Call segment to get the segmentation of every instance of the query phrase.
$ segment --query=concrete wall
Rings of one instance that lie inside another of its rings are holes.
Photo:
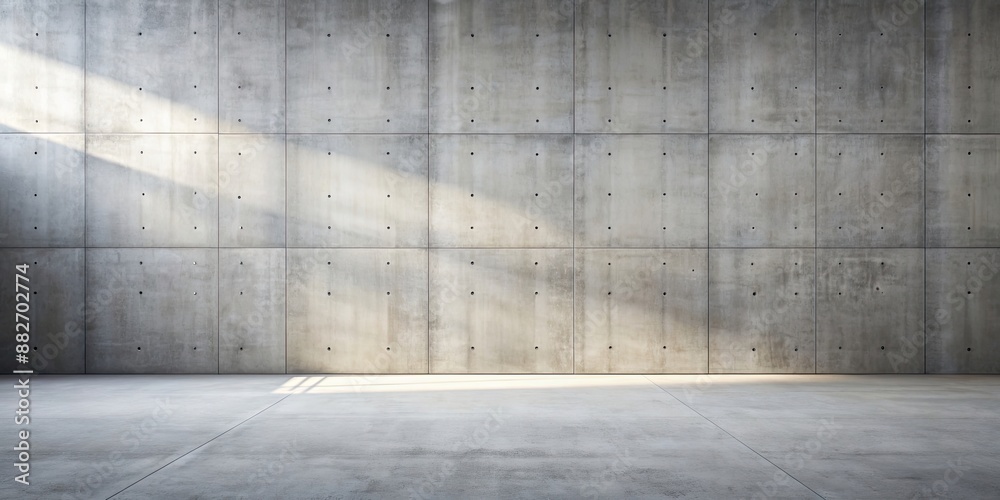
[[[1000,64],[1000,3],[990,0],[429,0],[191,0],[0,0],[0,270],[30,263],[33,367],[46,373],[747,373],[1000,373]],[[13,291],[0,288],[4,332],[12,332]],[[13,335],[4,334],[0,351],[13,352]],[[12,355],[1,357],[0,370],[16,368]]]

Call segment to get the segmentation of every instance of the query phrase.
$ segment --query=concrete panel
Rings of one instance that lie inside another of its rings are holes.
[[[219,373],[285,373],[285,278],[285,249],[221,249],[219,259],[219,306],[220,310],[219,351]]]
[[[219,187],[220,196],[219,217],[220,245],[224,247],[283,247],[285,240],[285,136],[273,135],[242,135],[222,135],[219,139],[220,158]]]
[[[219,368],[218,345],[219,321],[218,282],[218,249],[87,249],[87,287],[88,307],[86,352],[88,373],[217,373]]]
[[[219,53],[220,61],[219,83],[220,115],[220,132],[247,132],[280,133],[285,131],[285,0],[220,0],[220,13]]]
[[[415,247],[426,246],[428,226],[427,219],[427,137],[412,135],[303,135],[288,137],[287,194],[288,247]]]
[[[573,131],[573,109],[574,7],[572,2],[561,0],[529,0],[518,2],[432,0],[430,9],[430,131],[441,133],[567,133]]]
[[[818,140],[817,169],[817,204],[818,246],[893,247],[922,247],[924,240],[924,167],[923,136],[863,135],[821,135]]]
[[[933,247],[979,247],[983,246],[1000,247],[1000,136],[928,136],[926,140],[927,245]]]
[[[817,373],[922,373],[924,369],[923,323],[924,279],[924,249],[819,249],[817,256]]]
[[[84,132],[84,0],[6,0],[0,7],[0,61],[4,61],[4,76],[0,80],[0,132]]]
[[[763,0],[752,2],[741,0],[711,0],[709,13],[710,27],[709,59],[710,63],[709,128],[711,132],[762,132],[814,132],[815,82],[815,3],[795,0]]]
[[[573,138],[568,135],[444,135],[432,137],[430,152],[431,185],[430,246],[490,247],[571,247],[573,239]]]
[[[594,249],[579,251],[576,256],[575,279],[575,372],[580,373],[706,373],[708,366],[708,258],[706,250],[613,250]]]
[[[4,179],[0,187],[0,247],[63,247],[84,245],[84,135],[37,135],[3,134],[0,138],[0,178]]]
[[[880,0],[819,0],[817,16],[817,131],[823,132],[921,133],[924,126],[924,34],[923,11],[918,1]]]
[[[429,352],[431,373],[564,373],[573,371],[573,253],[569,250],[541,249],[445,249],[430,251],[430,303]]]
[[[287,373],[427,373],[427,264],[427,251],[420,249],[343,249],[325,250],[297,249],[288,251],[288,278]]]
[[[577,4],[576,23],[575,94],[576,132],[609,132],[622,133],[707,132],[708,62],[707,43],[703,48],[698,42],[707,39],[708,21],[706,16],[709,0],[683,0],[615,2],[584,0]]]
[[[346,2],[329,2],[322,0],[287,0],[288,27],[287,54],[288,61],[287,102],[289,131],[300,133],[419,133],[427,131],[427,71],[428,3],[393,0],[374,0]]]
[[[0,250],[0,267],[8,284],[0,288],[0,303],[4,309],[2,327],[6,333],[0,337],[0,350],[5,354],[0,361],[0,370],[7,374],[16,369],[33,369],[38,373],[84,373],[85,314],[84,275],[84,249],[59,249],[21,248]],[[18,328],[15,305],[22,302],[28,304],[29,364],[17,363],[15,359],[15,333],[22,333],[24,328]],[[29,265],[26,275],[29,281],[15,280],[15,265]],[[28,288],[17,287],[16,283]]]
[[[815,239],[815,137],[804,135],[769,136],[763,135],[734,135],[730,136],[711,136],[709,143],[709,241],[712,246],[770,247],[813,246]]]
[[[926,324],[926,373],[1000,373],[1000,358],[996,355],[1000,350],[1000,291],[1000,249],[928,249],[927,254],[927,289],[925,318]]]
[[[576,138],[576,181],[575,190],[576,244],[583,247],[703,247],[707,245],[708,203],[708,174],[707,137],[703,135],[677,135],[665,136],[643,135],[581,135]]]
[[[926,129],[927,133],[1000,133],[1000,86],[995,85],[1000,78],[1000,65],[996,64],[996,54],[1000,52],[1000,32],[995,28],[1000,15],[1000,4],[992,0],[967,0],[962,2],[943,0],[927,0],[924,7],[927,21],[926,36],[927,89],[926,96],[927,120]]]
[[[88,154],[87,177],[87,245],[92,246],[120,246],[127,247],[218,246],[218,137],[212,135],[91,135],[87,139]]]
[[[87,3],[86,15],[87,29],[86,39],[87,82],[86,89],[87,131],[91,133],[142,133],[163,132],[186,133],[218,133],[219,75],[218,2],[214,0],[196,0],[180,3],[151,0],[92,0]]]
[[[713,373],[811,373],[815,371],[814,286],[815,251],[811,249],[720,249],[710,251],[709,294],[709,371]]]

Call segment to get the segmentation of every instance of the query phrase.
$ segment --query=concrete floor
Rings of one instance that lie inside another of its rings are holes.
[[[0,485],[0,499],[114,498],[119,499],[166,498],[672,498],[999,498],[1000,482],[1000,377],[982,376],[426,376],[38,376],[31,381],[31,487],[24,488],[7,478]],[[11,378],[5,376],[0,406],[10,411],[17,406]],[[5,444],[13,441],[16,429],[9,417],[0,426]],[[13,463],[12,446],[3,445],[2,462]]]

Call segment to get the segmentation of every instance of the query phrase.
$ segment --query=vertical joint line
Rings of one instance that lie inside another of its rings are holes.
[[[814,157],[814,231],[813,258],[814,262],[813,281],[813,292],[814,340],[814,373],[818,373],[818,251],[818,34],[818,15],[819,5],[817,0],[814,4],[814,119],[813,141]]]
[[[571,120],[571,129],[573,133],[571,166],[571,170],[573,177],[573,200],[571,228],[572,248],[571,257],[572,261],[571,265],[574,270],[573,286],[572,329],[571,327],[572,340],[571,373],[576,373],[576,327],[577,329],[576,310],[577,306],[576,299],[576,275],[575,271],[576,267],[576,201],[576,144],[577,140],[576,129],[576,55],[577,48],[576,45],[576,2],[574,2],[573,9],[573,41],[572,64],[573,86],[573,104]]]
[[[87,374],[87,319],[86,315],[88,300],[87,289],[88,256],[87,243],[87,192],[88,138],[87,109],[87,48],[87,2],[85,1],[83,6],[84,14],[83,34],[84,44],[84,61],[83,84],[84,96],[83,117],[84,159],[83,157],[84,179],[84,213],[83,256],[84,306],[83,329],[84,333],[83,352],[83,373]]]
[[[431,57],[431,1],[428,0],[427,13],[428,11],[427,24],[427,94],[427,142],[426,146],[427,176],[427,248],[427,307],[428,311],[427,320],[427,352],[426,356],[427,368],[427,373],[431,374],[430,347],[431,340],[430,335],[430,309],[431,305],[430,272],[430,244],[431,202],[430,198],[431,182],[431,160],[430,156],[431,126],[430,114],[431,110],[431,69],[430,65]]]
[[[706,188],[707,192],[706,201],[706,300],[706,374],[711,373],[711,285],[711,253],[710,220],[711,180],[711,160],[710,156],[711,124],[711,65],[710,50],[712,34],[711,29],[711,1],[706,3],[706,86]]]
[[[287,71],[288,49],[287,35],[288,29],[288,15],[287,0],[284,1],[284,72],[283,77],[284,83],[283,120],[284,176],[284,246],[284,285],[285,289],[284,302],[284,321],[285,325],[284,332],[284,364],[283,368],[284,374],[288,373],[288,284],[289,279],[288,266],[289,253],[287,236],[288,228],[288,125],[287,92],[288,82]]]
[[[217,110],[216,129],[217,142],[216,146],[217,166],[217,183],[216,187],[217,205],[217,222],[216,226],[217,238],[217,257],[216,266],[217,282],[216,297],[217,319],[217,373],[221,374],[221,353],[222,349],[221,340],[221,236],[222,229],[221,224],[221,205],[222,201],[220,180],[221,160],[221,136],[222,132],[221,127],[222,122],[221,109],[221,67],[222,63],[221,46],[221,0],[217,0],[217,7]]]
[[[927,317],[926,313],[927,307],[927,186],[927,109],[927,62],[926,39],[927,27],[926,2],[922,2],[923,13],[923,50],[924,58],[923,79],[924,87],[923,98],[923,197],[923,253],[923,290],[924,294],[922,318],[923,345],[923,366],[922,373],[927,373],[927,332],[926,323]]]

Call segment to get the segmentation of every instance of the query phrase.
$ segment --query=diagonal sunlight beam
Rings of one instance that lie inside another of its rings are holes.
[[[640,375],[589,375],[576,377],[561,375],[419,375],[353,375],[308,377],[293,377],[272,392],[278,394],[330,394],[375,393],[428,392],[540,389],[649,386],[649,381]]]
[[[82,113],[65,113],[76,105],[82,108],[84,99],[79,90],[82,85],[74,84],[84,78],[81,68],[8,44],[0,44],[0,59],[6,67],[42,71],[37,80],[62,85],[52,99],[39,99],[24,95],[12,86],[17,82],[24,82],[19,78],[0,78],[0,127],[17,132],[30,133],[38,128],[33,117],[39,117],[39,123],[48,122],[52,129],[78,133],[82,128]],[[337,187],[340,195],[327,206],[338,219],[341,231],[362,234],[380,222],[346,214],[358,214],[358,201],[386,197],[384,185],[399,186],[404,190],[425,192],[427,180],[423,175],[412,175],[413,165],[399,165],[395,156],[378,162],[306,147],[298,148],[296,157],[301,166],[330,165],[330,172],[325,176],[330,182],[351,183]],[[136,161],[132,151],[121,148],[89,148],[86,153],[90,156],[192,192],[197,186],[192,177],[180,175],[172,162]],[[87,93],[118,97],[107,106],[120,107],[138,103],[137,89],[109,77],[88,73],[86,79]],[[497,214],[506,220],[523,220],[526,227],[533,220],[527,214],[532,208],[519,201],[481,197],[478,202],[484,211]],[[151,116],[175,114],[200,115],[205,113],[146,91],[141,97],[142,109]],[[469,196],[462,187],[436,183],[433,192],[436,200],[445,204]],[[304,224],[315,229],[325,228],[330,222],[327,211],[310,211],[297,216],[305,217]],[[258,134],[252,129],[237,123],[226,123],[232,134],[256,135],[284,143],[284,134]],[[419,211],[401,211],[397,224],[427,224]],[[227,159],[220,159],[219,186],[214,194],[216,198],[228,180],[239,172],[227,170]],[[263,200],[245,200],[244,204],[266,210],[280,210],[280,205]],[[206,129],[218,131],[220,123],[214,117],[204,117]],[[58,135],[52,135],[50,140],[69,147],[68,141]],[[191,206],[204,206],[204,202],[191,198]],[[107,133],[90,135],[114,136],[131,134]],[[288,193],[296,193],[289,177]],[[567,229],[560,237],[572,238]],[[427,158],[417,158],[422,164]]]

